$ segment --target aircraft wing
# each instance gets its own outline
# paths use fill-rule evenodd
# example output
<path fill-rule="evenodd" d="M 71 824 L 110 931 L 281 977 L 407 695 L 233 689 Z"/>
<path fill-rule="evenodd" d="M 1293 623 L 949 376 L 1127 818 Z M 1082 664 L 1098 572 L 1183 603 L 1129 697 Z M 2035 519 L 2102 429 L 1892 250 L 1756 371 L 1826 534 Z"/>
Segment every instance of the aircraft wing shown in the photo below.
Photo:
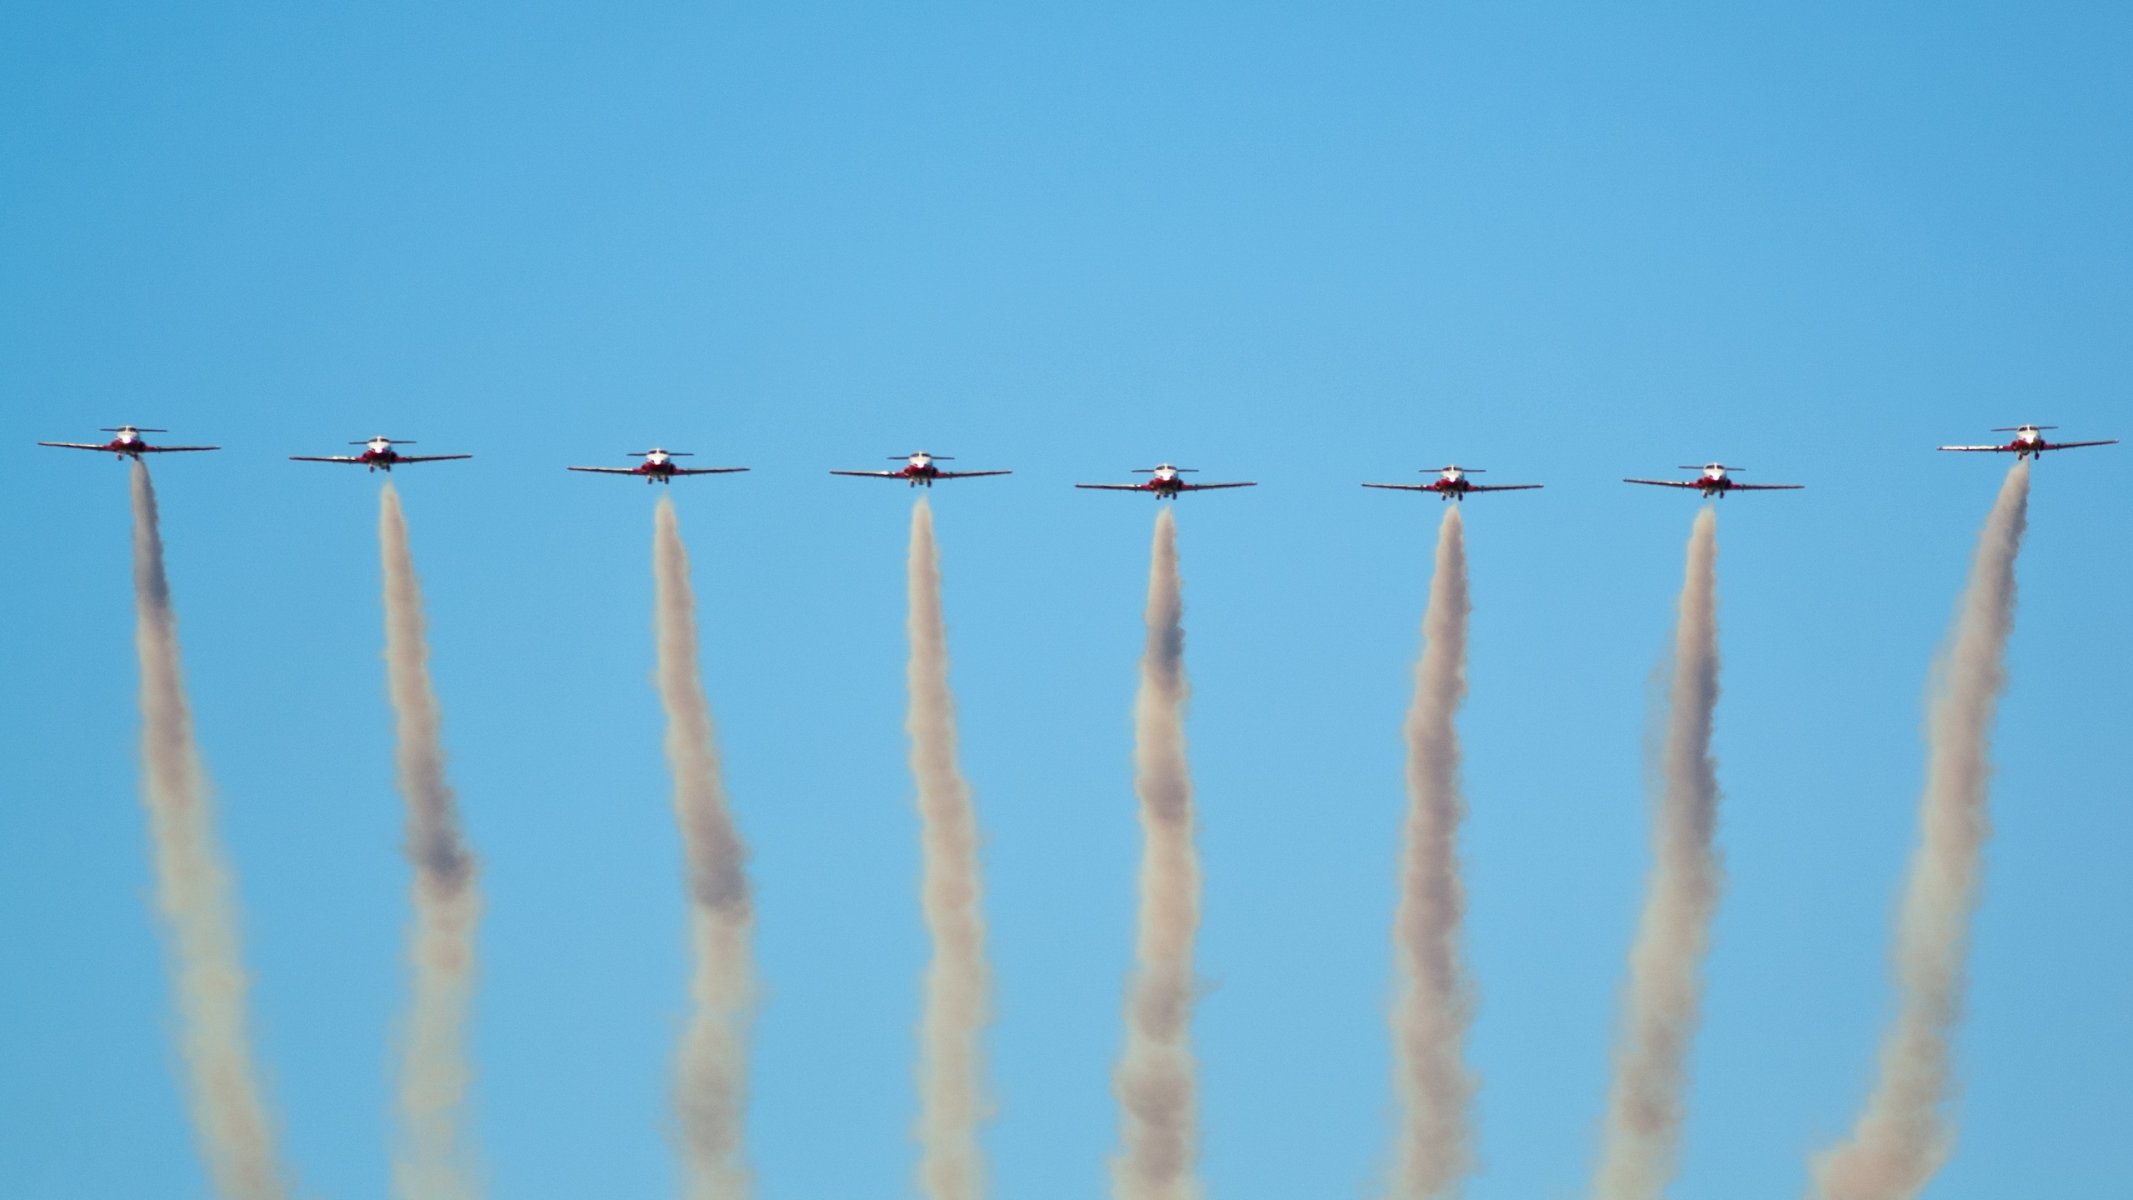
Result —
<path fill-rule="evenodd" d="M 1801 490 L 1805 485 L 1751 484 L 1732 482 L 1730 490 Z"/>
<path fill-rule="evenodd" d="M 1469 485 L 1466 490 L 1471 493 L 1516 490 L 1534 490 L 1544 487 L 1544 485 Z"/>
<path fill-rule="evenodd" d="M 2117 443 L 2117 439 L 2107 439 L 2107 440 L 2072 442 L 2057 442 L 2041 448 L 2053 450 L 2115 444 Z"/>
<path fill-rule="evenodd" d="M 359 456 L 290 456 L 290 461 L 304 461 L 355 464 L 362 464 L 365 460 Z"/>
<path fill-rule="evenodd" d="M 747 472 L 751 468 L 677 468 L 671 473 L 677 475 L 703 475 L 723 473 Z"/>
<path fill-rule="evenodd" d="M 2013 452 L 2017 447 L 2005 445 L 1944 445 L 1936 448 L 1941 451 L 1984 452 Z"/>
<path fill-rule="evenodd" d="M 400 455 L 396 457 L 393 465 L 426 462 L 469 459 L 473 456 L 469 454 L 458 454 L 454 455 L 424 455 L 420 456 Z"/>
<path fill-rule="evenodd" d="M 902 471 L 860 471 L 830 470 L 830 474 L 834 475 L 899 479 L 907 478 Z"/>
<path fill-rule="evenodd" d="M 1147 484 L 1096 484 L 1078 483 L 1073 486 L 1080 489 L 1105 490 L 1147 491 L 1152 490 Z"/>
<path fill-rule="evenodd" d="M 58 448 L 75 448 L 87 450 L 110 451 L 112 447 L 102 444 L 65 443 L 39 441 L 37 445 Z"/>
<path fill-rule="evenodd" d="M 1186 483 L 1181 485 L 1181 490 L 1190 491 L 1248 487 L 1257 486 L 1256 482 L 1229 482 L 1225 483 Z"/>
<path fill-rule="evenodd" d="M 1637 484 L 1695 489 L 1701 489 L 1703 485 L 1700 481 L 1658 480 L 1626 478 L 1622 481 Z"/>
<path fill-rule="evenodd" d="M 635 468 L 602 467 L 580 466 L 569 466 L 568 470 L 572 471 L 594 473 L 605 473 L 627 475 L 634 475 L 640 472 Z"/>
<path fill-rule="evenodd" d="M 148 445 L 139 447 L 140 452 L 151 453 L 208 451 L 220 450 L 220 446 L 176 446 Z"/>
<path fill-rule="evenodd" d="M 1422 492 L 1438 490 L 1432 486 L 1425 484 L 1367 483 L 1360 484 L 1365 487 L 1395 490 L 1409 490 Z"/>
<path fill-rule="evenodd" d="M 939 471 L 936 477 L 941 479 L 1005 475 L 1013 473 L 1007 470 L 992 470 L 990 471 Z"/>

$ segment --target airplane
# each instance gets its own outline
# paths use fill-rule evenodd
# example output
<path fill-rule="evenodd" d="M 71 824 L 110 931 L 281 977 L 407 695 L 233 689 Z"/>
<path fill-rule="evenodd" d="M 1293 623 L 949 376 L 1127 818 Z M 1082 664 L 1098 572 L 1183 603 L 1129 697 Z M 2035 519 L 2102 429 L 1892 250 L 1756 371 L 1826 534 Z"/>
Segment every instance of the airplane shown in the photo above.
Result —
<path fill-rule="evenodd" d="M 1184 481 L 1179 477 L 1185 473 L 1197 473 L 1196 469 L 1180 468 L 1168 463 L 1161 463 L 1156 468 L 1138 469 L 1132 473 L 1151 475 L 1151 479 L 1140 483 L 1126 484 L 1076 484 L 1075 487 L 1084 489 L 1132 491 L 1152 493 L 1159 499 L 1175 499 L 1179 492 L 1256 486 L 1256 482 L 1192 483 Z"/>
<path fill-rule="evenodd" d="M 472 455 L 403 455 L 394 449 L 394 445 L 412 445 L 411 441 L 398 441 L 381 436 L 349 443 L 366 447 L 361 454 L 349 456 L 290 456 L 292 461 L 326 462 L 365 465 L 368 470 L 391 470 L 394 465 L 411 463 L 466 459 Z"/>
<path fill-rule="evenodd" d="M 2040 431 L 2058 428 L 2055 426 L 2024 425 L 2016 427 L 2000 427 L 1992 431 L 2014 433 L 2015 437 L 2005 445 L 1944 445 L 1937 448 L 1942 451 L 2007 452 L 2016 453 L 2020 462 L 2032 455 L 2040 455 L 2045 451 L 2103 445 L 2116 444 L 2117 439 L 2055 443 L 2045 439 Z"/>
<path fill-rule="evenodd" d="M 911 486 L 931 487 L 936 480 L 957 478 L 1004 475 L 1013 473 L 1006 470 L 982 471 L 943 471 L 932 464 L 942 461 L 952 461 L 951 457 L 933 455 L 923 450 L 906 455 L 888 456 L 893 460 L 905 460 L 905 466 L 895 471 L 854 471 L 832 470 L 833 475 L 903 479 Z"/>
<path fill-rule="evenodd" d="M 1424 484 L 1364 483 L 1365 487 L 1438 493 L 1441 500 L 1461 501 L 1469 493 L 1515 490 L 1535 490 L 1545 485 L 1476 485 L 1467 480 L 1466 476 L 1475 473 L 1482 473 L 1482 469 L 1448 465 L 1438 469 L 1439 478 Z"/>
<path fill-rule="evenodd" d="M 1624 482 L 1657 486 L 1698 489 L 1706 500 L 1714 495 L 1722 498 L 1731 491 L 1762 490 L 1799 490 L 1805 485 L 1787 484 L 1748 484 L 1737 482 L 1729 477 L 1728 472 L 1740 469 L 1713 462 L 1700 467 L 1684 466 L 1679 469 L 1701 471 L 1699 478 L 1689 481 L 1671 481 L 1625 478 Z"/>
<path fill-rule="evenodd" d="M 54 442 L 39 442 L 38 445 L 60 448 L 71 448 L 112 453 L 122 460 L 128 457 L 138 460 L 143 453 L 182 452 L 219 450 L 220 446 L 166 446 L 152 445 L 139 436 L 145 432 L 163 433 L 168 430 L 132 426 L 128 425 L 99 430 L 116 434 L 115 438 L 106 443 L 96 444 Z"/>
<path fill-rule="evenodd" d="M 673 458 L 694 456 L 687 452 L 672 452 L 659 448 L 641 452 L 644 462 L 630 468 L 579 466 L 566 468 L 571 471 L 643 476 L 647 483 L 669 484 L 672 477 L 679 476 L 745 472 L 750 468 L 686 468 L 672 462 Z"/>

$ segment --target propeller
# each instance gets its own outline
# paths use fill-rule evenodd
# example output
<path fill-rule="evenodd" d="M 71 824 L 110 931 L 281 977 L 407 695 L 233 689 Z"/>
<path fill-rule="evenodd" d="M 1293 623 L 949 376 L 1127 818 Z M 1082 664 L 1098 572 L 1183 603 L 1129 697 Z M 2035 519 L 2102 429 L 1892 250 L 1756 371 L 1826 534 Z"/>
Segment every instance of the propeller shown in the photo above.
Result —
<path fill-rule="evenodd" d="M 2057 426 L 2045 425 L 2038 425 L 2032 426 L 2026 425 L 2015 427 L 1997 427 L 1991 431 L 1996 432 L 2019 432 L 2031 429 L 2040 430 L 2050 430 L 2058 428 Z"/>
<path fill-rule="evenodd" d="M 122 432 L 169 432 L 165 429 L 133 426 L 102 428 L 98 431 L 117 433 Z"/>

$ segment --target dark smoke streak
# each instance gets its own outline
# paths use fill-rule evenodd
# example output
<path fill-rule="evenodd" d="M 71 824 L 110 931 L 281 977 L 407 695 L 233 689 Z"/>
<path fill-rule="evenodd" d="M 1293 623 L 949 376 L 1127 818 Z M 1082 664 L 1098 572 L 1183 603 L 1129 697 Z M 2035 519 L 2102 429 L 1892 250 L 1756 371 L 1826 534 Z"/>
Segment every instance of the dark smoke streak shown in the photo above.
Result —
<path fill-rule="evenodd" d="M 428 653 L 420 592 L 396 489 L 388 482 L 381 491 L 380 540 L 383 570 L 389 693 L 396 716 L 398 781 L 407 809 L 405 850 L 413 867 L 412 990 L 399 1094 L 403 1141 L 395 1160 L 395 1189 L 407 1200 L 469 1200 L 482 1192 L 468 1143 L 466 1106 L 471 1081 L 466 1030 L 475 973 L 475 933 L 481 910 L 475 862 L 464 838 L 454 796 L 445 778 L 440 713 L 428 671 Z"/>
<path fill-rule="evenodd" d="M 1714 840 L 1720 795 L 1710 746 L 1718 688 L 1715 512 L 1707 507 L 1696 517 L 1689 542 L 1673 650 L 1673 669 L 1661 762 L 1661 790 L 1654 807 L 1653 864 L 1631 964 L 1605 1140 L 1593 1192 L 1604 1200 L 1658 1200 L 1676 1172 L 1683 1120 L 1689 1048 L 1700 1020 L 1701 970 L 1723 878 Z"/>
<path fill-rule="evenodd" d="M 1145 621 L 1147 632 L 1136 705 L 1136 784 L 1144 840 L 1136 950 L 1137 969 L 1127 999 L 1125 1052 L 1114 1074 L 1114 1089 L 1122 1105 L 1122 1151 L 1112 1162 L 1114 1194 L 1122 1200 L 1190 1200 L 1197 1196 L 1197 1081 L 1189 1040 L 1195 942 L 1200 913 L 1200 869 L 1194 841 L 1195 821 L 1183 726 L 1183 710 L 1189 692 L 1183 668 L 1182 602 L 1173 514 L 1166 507 L 1156 519 Z"/>
<path fill-rule="evenodd" d="M 674 782 L 673 809 L 682 839 L 690 906 L 692 1012 L 676 1056 L 676 1105 L 684 1167 L 685 1194 L 692 1200 L 741 1200 L 752 1192 L 752 1179 L 743 1158 L 748 1026 L 753 1004 L 752 901 L 745 871 L 746 851 L 728 810 L 710 709 L 701 680 L 695 604 L 688 559 L 671 502 L 662 497 L 655 514 L 654 568 L 658 690 L 667 716 L 665 749 Z"/>
<path fill-rule="evenodd" d="M 156 494 L 145 462 L 131 465 L 137 651 L 141 668 L 143 798 L 153 834 L 158 904 L 165 923 L 193 1121 L 218 1194 L 230 1200 L 276 1200 L 289 1194 L 285 1172 L 279 1162 L 274 1123 L 264 1100 L 248 1032 L 248 977 L 242 963 L 235 898 L 224 853 L 215 834 L 213 807 L 183 681 L 175 617 L 165 571 Z"/>
<path fill-rule="evenodd" d="M 1459 784 L 1460 747 L 1454 720 L 1466 694 L 1466 643 L 1470 607 L 1461 509 L 1450 505 L 1443 517 L 1423 630 L 1424 648 L 1415 670 L 1415 693 L 1406 719 L 1408 812 L 1403 833 L 1399 903 L 1393 933 L 1398 992 L 1391 1016 L 1396 1085 L 1402 1102 L 1391 1192 L 1395 1200 L 1426 1200 L 1453 1195 L 1474 1161 L 1470 1110 L 1475 1084 L 1462 1055 L 1472 1018 L 1473 990 L 1460 954 L 1459 936 L 1466 903 L 1455 843 L 1465 807 Z"/>

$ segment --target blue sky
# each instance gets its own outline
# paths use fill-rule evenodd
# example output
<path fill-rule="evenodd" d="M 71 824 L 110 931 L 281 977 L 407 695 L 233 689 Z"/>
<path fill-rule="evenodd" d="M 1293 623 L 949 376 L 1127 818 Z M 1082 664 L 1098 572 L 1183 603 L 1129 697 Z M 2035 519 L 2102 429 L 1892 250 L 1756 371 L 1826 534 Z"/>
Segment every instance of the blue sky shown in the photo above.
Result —
<path fill-rule="evenodd" d="M 9 574 L 0 745 L 15 768 L 0 809 L 0 913 L 16 960 L 0 976 L 0 1193 L 32 1199 L 207 1194 L 179 1099 L 139 805 L 123 471 L 33 444 L 131 420 L 228 449 L 156 463 L 189 676 L 245 906 L 261 1047 L 305 1195 L 383 1195 L 406 885 L 380 654 L 374 479 L 283 459 L 379 432 L 477 459 L 397 473 L 427 591 L 451 764 L 490 896 L 476 1034 L 481 1146 L 499 1197 L 669 1194 L 664 1071 L 683 1012 L 682 903 L 651 669 L 648 488 L 560 470 L 661 443 L 754 472 L 674 485 L 702 603 L 706 678 L 760 895 L 762 978 L 750 1142 L 765 1200 L 911 1194 L 914 1037 L 923 942 L 901 721 L 903 490 L 824 474 L 921 447 L 1017 473 L 935 492 L 967 768 L 981 809 L 998 991 L 988 1148 L 999 1195 L 1042 1200 L 1101 1192 L 1136 858 L 1128 725 L 1152 504 L 1067 489 L 1167 458 L 1263 486 L 1179 503 L 1207 896 L 1200 1017 L 1210 1192 L 1227 1196 L 1362 1195 L 1383 1169 L 1390 1095 L 1384 1013 L 1406 698 L 1438 504 L 1354 487 L 1455 458 L 1549 489 L 1471 503 L 1475 611 L 1465 749 L 1482 1156 L 1474 1200 L 1579 1196 L 1594 1157 L 1621 966 L 1645 871 L 1641 740 L 1695 500 L 1614 481 L 1718 456 L 1807 491 L 1726 501 L 1720 520 L 1722 840 L 1728 866 L 1678 1195 L 1788 1198 L 1857 1107 L 1889 1000 L 1882 959 L 1919 784 L 1922 689 L 2001 465 L 1929 449 L 2023 420 L 2103 438 L 2131 431 L 2133 16 L 2107 5 L 1147 5 L 128 6 L 26 2 L 0 12 L 0 490 Z M 2133 1191 L 2133 908 L 2127 447 L 2055 455 L 2038 467 L 1960 1071 L 1962 1137 L 1934 1200 Z"/>

